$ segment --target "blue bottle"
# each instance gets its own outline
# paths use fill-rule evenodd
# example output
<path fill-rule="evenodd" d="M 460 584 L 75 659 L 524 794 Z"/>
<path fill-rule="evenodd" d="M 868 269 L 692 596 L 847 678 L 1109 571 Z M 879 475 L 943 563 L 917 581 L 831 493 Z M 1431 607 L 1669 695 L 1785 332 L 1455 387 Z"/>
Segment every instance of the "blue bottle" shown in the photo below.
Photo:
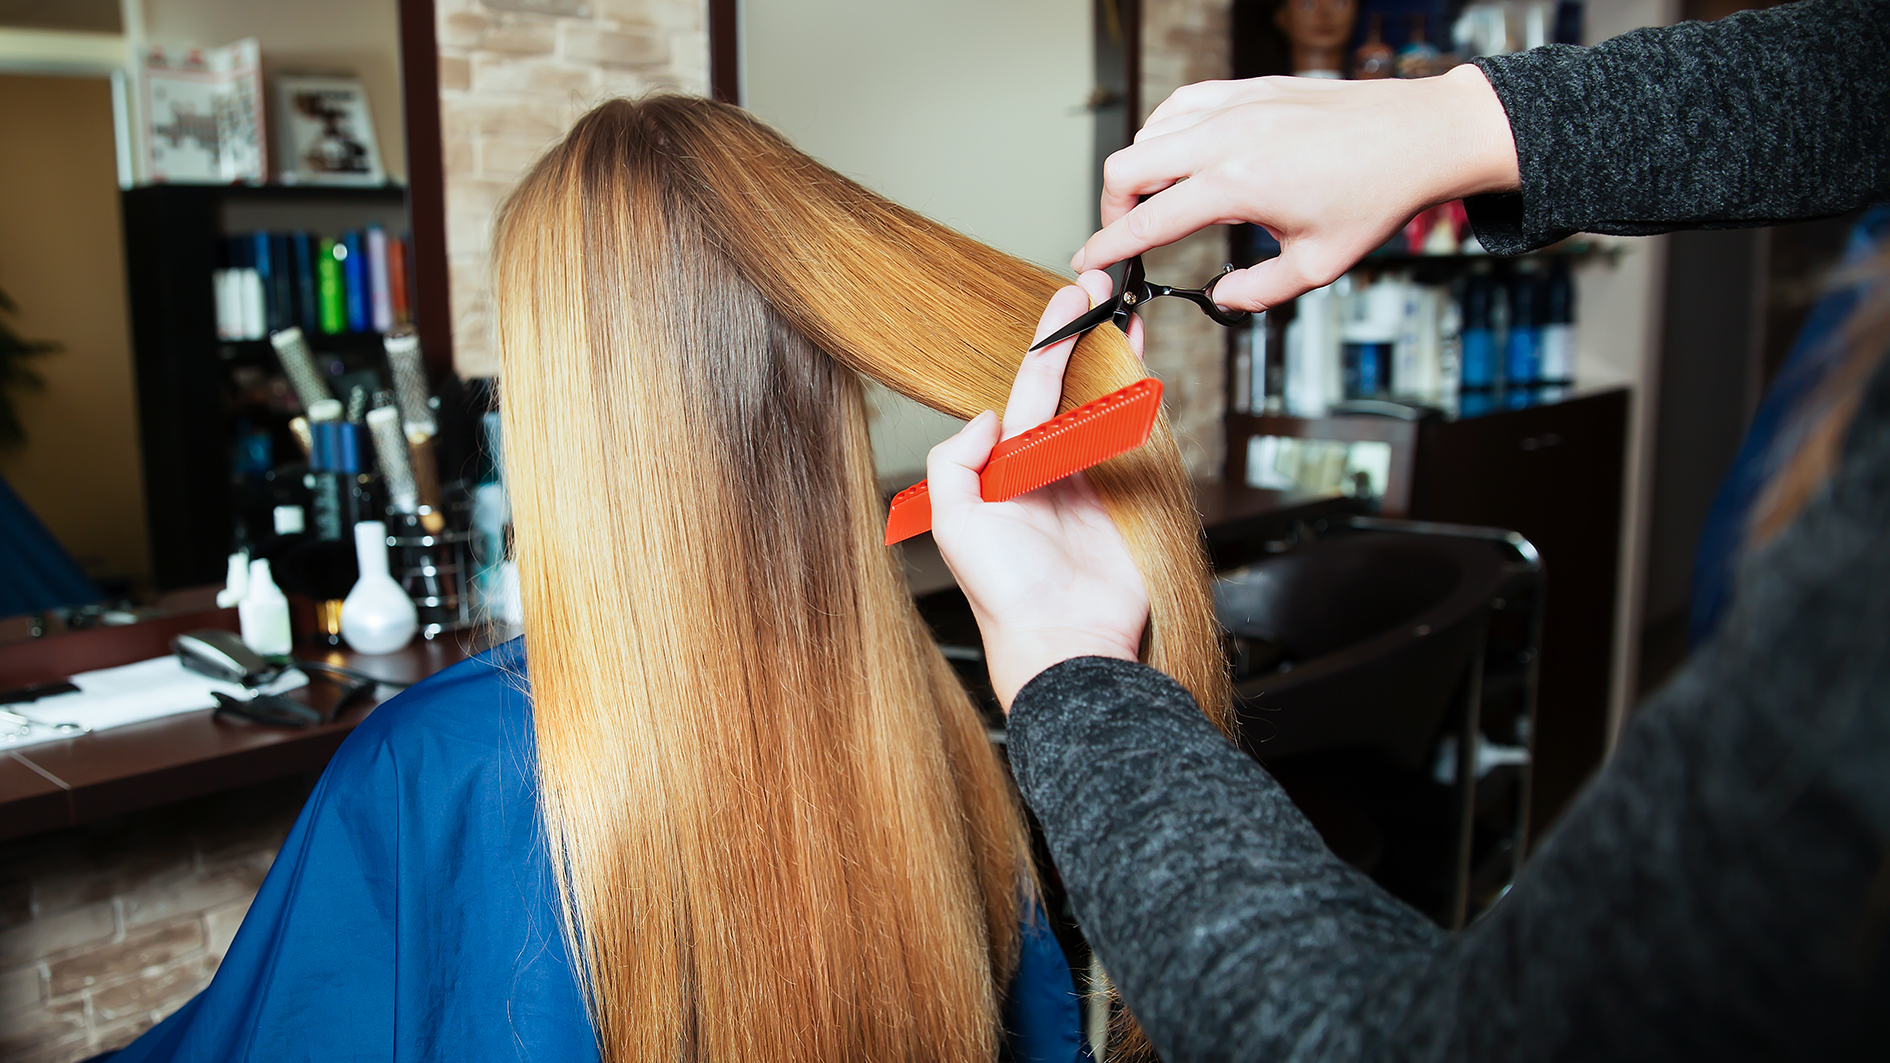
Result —
<path fill-rule="evenodd" d="M 1505 389 L 1524 393 L 1541 382 L 1541 343 L 1542 316 L 1541 281 L 1535 272 L 1518 272 L 1509 284 L 1510 314 L 1504 362 Z"/>
<path fill-rule="evenodd" d="M 1540 374 L 1545 383 L 1556 385 L 1572 384 L 1575 376 L 1574 361 L 1574 304 L 1575 294 L 1571 275 L 1566 260 L 1558 260 L 1551 268 L 1544 287 L 1543 308 L 1543 323 L 1540 340 Z"/>
<path fill-rule="evenodd" d="M 356 333 L 369 331 L 369 295 L 367 290 L 368 276 L 363 248 L 364 244 L 360 231 L 350 231 L 344 234 L 342 244 L 345 248 L 345 256 L 342 260 L 345 288 L 345 305 L 348 330 Z"/>
<path fill-rule="evenodd" d="M 1462 328 L 1460 336 L 1461 348 L 1460 388 L 1465 392 L 1490 391 L 1498 385 L 1498 359 L 1491 317 L 1492 279 L 1484 274 L 1475 274 L 1465 279 L 1461 306 Z"/>

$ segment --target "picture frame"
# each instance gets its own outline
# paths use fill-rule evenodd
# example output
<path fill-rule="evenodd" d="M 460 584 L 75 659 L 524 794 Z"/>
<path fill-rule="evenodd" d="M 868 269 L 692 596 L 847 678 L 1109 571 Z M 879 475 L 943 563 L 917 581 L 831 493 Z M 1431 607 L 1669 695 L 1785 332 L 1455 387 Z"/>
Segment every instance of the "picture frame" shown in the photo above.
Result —
<path fill-rule="evenodd" d="M 265 114 L 263 109 L 259 42 L 252 37 L 216 49 L 147 49 L 139 69 L 142 153 L 146 176 L 153 182 L 206 184 L 263 183 L 267 178 Z"/>
<path fill-rule="evenodd" d="M 358 77 L 285 75 L 274 79 L 279 179 L 284 184 L 308 184 L 378 186 L 386 181 L 366 88 Z"/>

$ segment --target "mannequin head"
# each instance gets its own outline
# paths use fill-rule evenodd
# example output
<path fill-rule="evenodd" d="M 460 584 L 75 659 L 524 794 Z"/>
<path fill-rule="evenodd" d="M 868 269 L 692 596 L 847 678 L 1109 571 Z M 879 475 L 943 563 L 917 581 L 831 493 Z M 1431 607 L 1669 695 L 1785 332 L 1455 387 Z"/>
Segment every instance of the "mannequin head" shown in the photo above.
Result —
<path fill-rule="evenodd" d="M 1345 68 L 1345 48 L 1352 34 L 1357 14 L 1357 0 L 1282 0 L 1275 13 L 1275 23 L 1290 42 L 1293 72 L 1322 71 L 1340 72 Z"/>

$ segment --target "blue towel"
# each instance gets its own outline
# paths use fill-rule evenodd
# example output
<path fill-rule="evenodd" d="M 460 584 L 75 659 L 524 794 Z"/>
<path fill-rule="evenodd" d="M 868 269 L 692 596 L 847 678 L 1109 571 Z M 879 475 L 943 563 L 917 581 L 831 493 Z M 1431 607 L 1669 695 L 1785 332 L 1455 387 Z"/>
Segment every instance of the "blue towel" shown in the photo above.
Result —
<path fill-rule="evenodd" d="M 113 1063 L 180 1060 L 286 1063 L 297 1060 L 597 1060 L 597 1051 L 569 955 L 559 932 L 557 900 L 537 817 L 531 708 L 520 681 L 523 655 L 516 641 L 444 671 L 376 710 L 342 745 L 310 797 L 209 988 L 117 1055 Z M 1044 921 L 1027 919 L 1020 969 L 1007 1004 L 1008 1055 L 1022 1063 L 1070 1063 L 1081 1058 L 1079 1012 L 1068 968 Z"/>
<path fill-rule="evenodd" d="M 103 600 L 103 594 L 7 483 L 0 476 L 0 551 L 8 559 L 0 567 L 0 616 L 14 616 L 41 612 L 58 607 L 87 605 Z"/>

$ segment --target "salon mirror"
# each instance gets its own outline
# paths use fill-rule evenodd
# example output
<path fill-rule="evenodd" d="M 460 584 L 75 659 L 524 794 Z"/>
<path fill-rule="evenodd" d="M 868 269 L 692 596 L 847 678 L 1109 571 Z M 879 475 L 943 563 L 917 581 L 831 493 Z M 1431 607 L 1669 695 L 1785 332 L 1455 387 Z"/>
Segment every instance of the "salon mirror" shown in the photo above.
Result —
<path fill-rule="evenodd" d="M 178 57 L 252 38 L 258 43 L 270 184 L 287 171 L 276 138 L 279 78 L 305 75 L 353 77 L 364 88 L 387 185 L 384 224 L 407 227 L 400 191 L 407 177 L 397 0 L 328 0 L 319 4 L 215 0 L 0 0 L 0 287 L 13 305 L 0 311 L 0 433 L 11 411 L 24 438 L 0 443 L 0 568 L 0 618 L 105 600 L 149 605 L 179 586 L 165 577 L 150 515 L 150 456 L 142 434 L 132 295 L 135 286 L 194 285 L 134 257 L 128 272 L 123 187 L 154 180 L 141 149 L 140 81 L 131 70 L 153 47 Z M 207 244 L 252 229 L 314 228 L 316 221 L 287 217 L 263 194 L 226 208 L 201 237 Z M 23 636 L 30 624 L 0 619 L 0 640 Z M 229 358 L 213 333 L 202 341 L 204 359 Z"/>
<path fill-rule="evenodd" d="M 915 0 L 740 0 L 740 102 L 810 154 L 883 195 L 1019 257 L 1067 275 L 1069 258 L 1092 231 L 1096 215 L 1097 141 L 1121 143 L 1122 94 L 1097 88 L 1119 71 L 1125 8 L 1112 0 L 970 0 L 947 5 Z M 957 430 L 961 423 L 876 387 L 871 392 L 873 445 L 884 484 L 897 488 L 922 477 L 928 448 Z M 913 292 L 914 300 L 956 298 L 956 292 Z"/>

